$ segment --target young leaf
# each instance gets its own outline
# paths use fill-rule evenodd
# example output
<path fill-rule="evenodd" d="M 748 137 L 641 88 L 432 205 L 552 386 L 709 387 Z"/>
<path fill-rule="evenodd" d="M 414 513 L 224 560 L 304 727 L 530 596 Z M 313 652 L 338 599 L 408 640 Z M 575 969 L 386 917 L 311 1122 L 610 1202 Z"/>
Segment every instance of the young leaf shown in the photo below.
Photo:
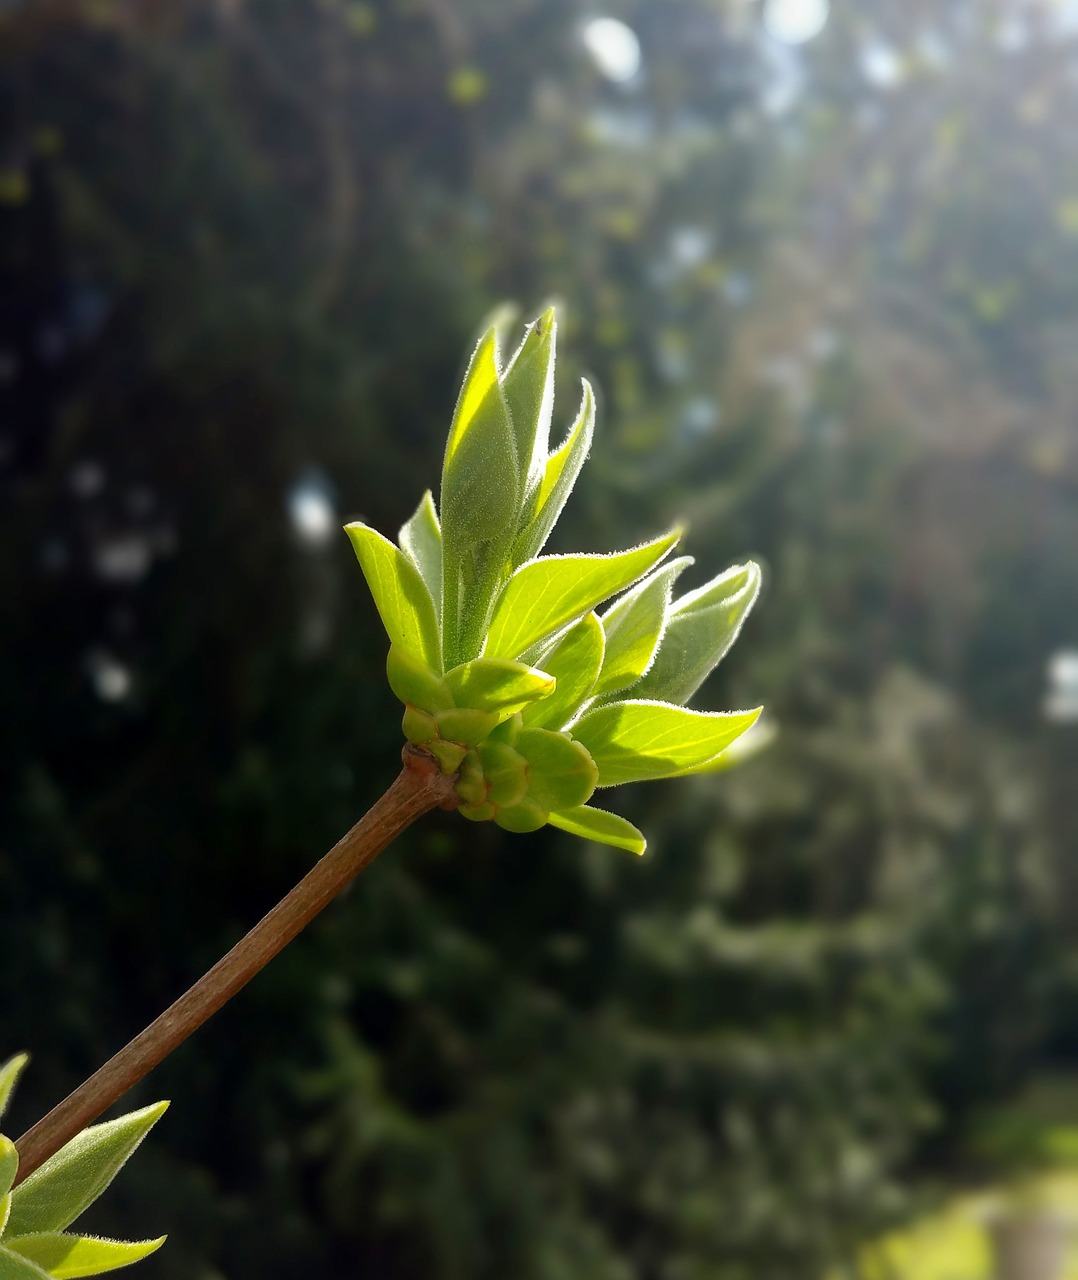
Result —
<path fill-rule="evenodd" d="M 520 468 L 526 494 L 539 487 L 546 458 L 553 399 L 556 337 L 556 320 L 553 308 L 549 308 L 534 324 L 528 326 L 523 340 L 509 363 L 502 380 L 502 384 L 514 431 Z"/>
<path fill-rule="evenodd" d="M 63 1230 L 100 1196 L 169 1105 L 161 1102 L 85 1130 L 70 1141 L 19 1185 L 12 1194 L 12 1206 L 8 1226 L 8 1237 Z"/>
<path fill-rule="evenodd" d="M 609 555 L 582 554 L 542 557 L 520 567 L 509 580 L 496 604 L 488 632 L 485 656 L 515 658 L 537 642 L 556 632 L 634 582 L 665 557 L 681 537 L 681 529 L 676 530 L 633 549 Z"/>
<path fill-rule="evenodd" d="M 596 766 L 585 748 L 565 734 L 542 729 L 525 728 L 517 738 L 513 748 L 528 764 L 527 799 L 545 809 L 565 809 L 584 804 L 594 791 L 598 777 Z"/>
<path fill-rule="evenodd" d="M 565 441 L 546 461 L 540 483 L 531 498 L 513 549 L 513 566 L 518 566 L 538 555 L 550 534 L 573 488 L 590 449 L 594 429 L 595 411 L 594 393 L 585 379 L 583 383 L 583 398 L 577 418 Z"/>
<path fill-rule="evenodd" d="M 5 1197 L 12 1187 L 18 1167 L 18 1153 L 13 1142 L 4 1135 L 0 1135 L 0 1197 Z"/>
<path fill-rule="evenodd" d="M 677 559 L 655 571 L 618 600 L 601 617 L 606 640 L 605 655 L 601 672 L 593 692 L 597 698 L 616 692 L 634 684 L 649 668 L 659 647 L 665 629 L 667 610 L 674 579 L 694 561 L 688 556 Z"/>
<path fill-rule="evenodd" d="M 756 721 L 761 709 L 744 712 L 714 713 L 694 711 L 670 704 L 640 699 L 604 705 L 587 711 L 574 726 L 573 734 L 588 750 L 599 770 L 598 787 L 689 774 L 710 762 Z"/>
<path fill-rule="evenodd" d="M 734 566 L 700 588 L 675 601 L 669 611 L 665 634 L 651 669 L 633 689 L 633 695 L 683 704 L 692 696 L 733 644 L 759 593 L 761 578 L 759 566 L 751 561 L 742 566 Z"/>
<path fill-rule="evenodd" d="M 460 665 L 445 674 L 445 682 L 457 706 L 497 712 L 500 718 L 505 718 L 554 692 L 556 681 L 552 675 L 522 663 L 502 658 L 481 658 Z"/>
<path fill-rule="evenodd" d="M 74 1280 L 79 1277 L 89 1277 L 128 1266 L 148 1256 L 161 1247 L 167 1237 L 149 1241 L 129 1242 L 55 1232 L 33 1234 L 4 1240 L 4 1247 L 35 1264 L 56 1280 Z"/>
<path fill-rule="evenodd" d="M 12 1252 L 0 1244 L 0 1280 L 49 1280 L 49 1274 L 32 1262 L 18 1254 Z"/>
<path fill-rule="evenodd" d="M 625 819 L 609 812 L 584 805 L 570 809 L 550 812 L 548 819 L 550 825 L 582 838 L 624 849 L 641 856 L 646 850 L 646 841 L 641 832 Z"/>
<path fill-rule="evenodd" d="M 437 673 L 442 670 L 438 626 L 432 598 L 417 568 L 401 550 L 376 531 L 358 521 L 344 526 L 363 571 L 384 627 L 393 645 L 420 658 Z"/>
<path fill-rule="evenodd" d="M 431 595 L 437 613 L 440 608 L 442 584 L 442 535 L 431 491 L 427 489 L 413 515 L 401 528 L 398 539 L 400 546 L 418 570 Z"/>
<path fill-rule="evenodd" d="M 18 1054 L 0 1065 L 0 1118 L 4 1114 L 12 1092 L 22 1071 L 29 1059 L 27 1054 Z"/>
<path fill-rule="evenodd" d="M 500 583 L 519 520 L 522 484 L 513 427 L 498 374 L 495 331 L 491 329 L 480 341 L 464 381 L 447 444 L 442 477 L 441 500 L 443 547 L 442 634 L 445 665 L 452 666 L 465 658 L 477 656 L 490 605 Z"/>
<path fill-rule="evenodd" d="M 522 715 L 523 723 L 536 728 L 561 729 L 567 725 L 591 692 L 603 663 L 605 640 L 602 626 L 596 614 L 592 612 L 587 614 L 561 636 L 547 655 L 542 658 L 543 669 L 556 679 L 556 688 L 551 695 L 524 708 Z"/>

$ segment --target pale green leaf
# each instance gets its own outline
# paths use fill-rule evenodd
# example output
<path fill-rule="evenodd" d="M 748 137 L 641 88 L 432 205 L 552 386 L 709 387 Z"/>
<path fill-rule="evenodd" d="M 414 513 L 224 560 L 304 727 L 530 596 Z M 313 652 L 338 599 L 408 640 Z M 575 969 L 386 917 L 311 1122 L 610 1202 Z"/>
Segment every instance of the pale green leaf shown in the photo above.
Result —
<path fill-rule="evenodd" d="M 580 806 L 570 809 L 551 812 L 547 818 L 550 825 L 582 838 L 609 845 L 642 855 L 646 848 L 646 840 L 640 831 L 632 824 L 620 816 L 588 806 Z"/>
<path fill-rule="evenodd" d="M 10 1100 L 11 1095 L 21 1073 L 29 1059 L 26 1053 L 14 1056 L 0 1065 L 0 1117 L 2 1117 Z"/>
<path fill-rule="evenodd" d="M 400 546 L 418 570 L 431 595 L 436 611 L 440 609 L 442 585 L 442 536 L 437 513 L 431 492 L 427 489 L 413 515 L 401 528 L 398 539 Z"/>
<path fill-rule="evenodd" d="M 759 566 L 750 561 L 744 565 L 734 566 L 696 590 L 675 601 L 670 608 L 665 633 L 651 669 L 633 689 L 633 695 L 683 704 L 692 696 L 733 644 L 759 593 L 761 578 Z"/>
<path fill-rule="evenodd" d="M 480 341 L 466 375 L 447 444 L 442 476 L 441 505 L 443 552 L 442 635 L 445 666 L 454 666 L 463 659 L 477 657 L 490 605 L 502 579 L 518 525 L 522 493 L 522 483 L 513 428 L 498 373 L 495 332 L 492 328 Z"/>
<path fill-rule="evenodd" d="M 661 642 L 666 623 L 666 616 L 673 584 L 678 575 L 693 562 L 693 558 L 685 556 L 664 565 L 638 584 L 613 604 L 601 619 L 606 641 L 603 665 L 594 690 L 595 697 L 600 697 L 622 690 L 633 684 L 649 669 Z"/>
<path fill-rule="evenodd" d="M 554 692 L 556 681 L 552 675 L 520 662 L 498 658 L 482 658 L 460 665 L 445 674 L 445 683 L 458 707 L 497 712 L 501 718 L 505 718 Z"/>
<path fill-rule="evenodd" d="M 560 729 L 567 725 L 590 694 L 603 663 L 605 639 L 602 626 L 595 612 L 590 612 L 564 633 L 542 659 L 543 669 L 556 680 L 556 688 L 550 696 L 525 708 L 522 715 L 524 724 L 537 728 Z"/>
<path fill-rule="evenodd" d="M 49 1280 L 49 1273 L 43 1270 L 32 1262 L 18 1254 L 12 1252 L 0 1244 L 0 1280 Z"/>
<path fill-rule="evenodd" d="M 164 1236 L 155 1240 L 132 1242 L 54 1232 L 32 1234 L 4 1240 L 5 1247 L 31 1261 L 57 1280 L 69 1280 L 101 1274 L 128 1266 L 156 1252 L 166 1240 Z"/>
<path fill-rule="evenodd" d="M 556 334 L 556 320 L 553 308 L 549 308 L 539 319 L 527 327 L 524 338 L 507 367 L 502 379 L 502 385 L 514 431 L 521 474 L 526 492 L 539 488 L 545 464 L 553 404 Z"/>
<path fill-rule="evenodd" d="M 166 1109 L 168 1102 L 161 1102 L 84 1130 L 70 1141 L 21 1183 L 12 1194 L 12 1208 L 7 1230 L 10 1236 L 63 1230 L 100 1196 Z"/>
<path fill-rule="evenodd" d="M 19 1160 L 17 1151 L 13 1142 L 4 1135 L 0 1135 L 0 1196 L 6 1196 L 13 1184 L 17 1172 Z"/>
<path fill-rule="evenodd" d="M 426 665 L 437 672 L 441 670 L 441 657 L 437 621 L 432 598 L 417 568 L 401 550 L 376 531 L 358 521 L 344 526 L 363 571 L 384 627 L 393 645 L 422 659 Z"/>
<path fill-rule="evenodd" d="M 776 724 L 762 716 L 753 726 L 709 763 L 694 771 L 697 774 L 713 774 L 727 771 L 746 763 L 768 749 L 778 737 L 778 729 Z"/>
<path fill-rule="evenodd" d="M 7 1193 L 0 1198 L 0 1236 L 3 1235 L 10 1212 L 11 1202 L 11 1198 L 10 1193 Z"/>
<path fill-rule="evenodd" d="M 657 539 L 626 551 L 609 555 L 582 554 L 543 557 L 525 564 L 513 574 L 497 602 L 488 632 L 485 657 L 517 657 L 534 644 L 555 633 L 642 577 L 669 553 L 682 535 L 679 528 Z"/>
<path fill-rule="evenodd" d="M 574 486 L 591 446 L 595 416 L 595 404 L 593 391 L 585 379 L 583 383 L 583 397 L 578 416 L 564 442 L 545 462 L 541 481 L 533 496 L 513 549 L 513 564 L 518 566 L 538 555 L 557 521 Z"/>
<path fill-rule="evenodd" d="M 514 743 L 514 750 L 528 762 L 528 782 L 527 799 L 545 809 L 565 809 L 584 804 L 594 791 L 598 776 L 596 766 L 585 748 L 565 734 L 538 728 L 524 728 Z"/>
<path fill-rule="evenodd" d="M 598 766 L 600 787 L 689 774 L 706 765 L 754 723 L 761 710 L 720 713 L 699 712 L 657 701 L 632 700 L 600 706 L 587 711 L 573 727 L 573 735 L 583 743 Z"/>

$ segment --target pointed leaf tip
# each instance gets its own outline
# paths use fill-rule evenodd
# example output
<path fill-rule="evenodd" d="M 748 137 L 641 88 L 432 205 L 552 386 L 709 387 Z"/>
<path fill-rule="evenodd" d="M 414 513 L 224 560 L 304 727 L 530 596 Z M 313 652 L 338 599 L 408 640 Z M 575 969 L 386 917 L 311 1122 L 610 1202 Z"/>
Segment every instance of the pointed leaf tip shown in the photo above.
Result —
<path fill-rule="evenodd" d="M 166 1235 L 154 1240 L 132 1242 L 55 1232 L 47 1232 L 5 1239 L 4 1244 L 7 1249 L 32 1263 L 55 1280 L 77 1280 L 126 1267 L 156 1252 L 165 1243 Z M 0 1280 L 5 1280 L 2 1260 L 0 1262 Z"/>
<path fill-rule="evenodd" d="M 646 849 L 646 839 L 634 825 L 618 815 L 586 805 L 550 813 L 548 820 L 549 824 L 581 838 L 623 849 L 642 856 Z"/>
<path fill-rule="evenodd" d="M 599 768 L 599 787 L 692 774 L 709 763 L 755 722 L 761 710 L 718 713 L 694 711 L 668 703 L 640 699 L 608 704 L 587 711 L 575 725 L 572 733 L 583 743 Z"/>
<path fill-rule="evenodd" d="M 63 1230 L 100 1196 L 168 1107 L 168 1102 L 161 1102 L 84 1130 L 30 1175 L 12 1194 L 11 1213 L 7 1229 L 8 1237 Z"/>
<path fill-rule="evenodd" d="M 0 1118 L 4 1114 L 15 1086 L 22 1072 L 29 1060 L 29 1054 L 23 1053 L 12 1057 L 0 1065 Z"/>

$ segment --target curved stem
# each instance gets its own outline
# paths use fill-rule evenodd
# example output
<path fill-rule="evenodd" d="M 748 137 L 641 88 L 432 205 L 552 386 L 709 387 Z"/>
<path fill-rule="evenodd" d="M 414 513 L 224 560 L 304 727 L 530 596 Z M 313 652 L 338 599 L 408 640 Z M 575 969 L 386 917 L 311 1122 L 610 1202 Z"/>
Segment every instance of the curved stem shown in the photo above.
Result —
<path fill-rule="evenodd" d="M 403 752 L 404 768 L 391 786 L 367 813 L 268 914 L 178 1000 L 15 1142 L 20 1156 L 16 1182 L 20 1182 L 106 1110 L 215 1013 L 291 941 L 331 901 L 411 823 L 434 807 L 456 807 L 452 777 L 441 773 L 434 759 L 408 746 Z"/>

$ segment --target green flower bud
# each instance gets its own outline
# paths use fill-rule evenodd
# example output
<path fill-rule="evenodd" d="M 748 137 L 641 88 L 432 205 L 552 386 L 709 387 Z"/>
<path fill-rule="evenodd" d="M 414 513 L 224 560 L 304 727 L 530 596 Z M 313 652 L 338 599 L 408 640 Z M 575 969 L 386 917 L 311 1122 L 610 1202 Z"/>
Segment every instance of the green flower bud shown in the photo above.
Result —
<path fill-rule="evenodd" d="M 436 718 L 440 737 L 469 746 L 474 746 L 488 736 L 498 723 L 498 713 L 481 711 L 470 708 L 454 708 L 439 712 Z"/>
<path fill-rule="evenodd" d="M 437 738 L 439 733 L 439 726 L 437 721 L 434 717 L 409 704 L 405 710 L 402 722 L 402 727 L 405 737 L 414 744 L 420 746 L 425 746 L 432 740 Z"/>
<path fill-rule="evenodd" d="M 508 832 L 523 833 L 538 830 L 547 823 L 548 811 L 530 799 L 525 800 L 513 806 L 499 810 L 492 815 L 497 825 Z"/>
<path fill-rule="evenodd" d="M 459 807 L 458 812 L 470 821 L 482 822 L 494 819 L 497 812 L 496 807 L 488 801 L 477 805 L 463 805 Z"/>
<path fill-rule="evenodd" d="M 479 745 L 478 751 L 488 789 L 488 798 L 499 807 L 514 805 L 524 797 L 528 789 L 528 766 L 523 757 L 511 747 L 501 743 L 488 740 Z"/>
<path fill-rule="evenodd" d="M 431 713 L 453 708 L 454 700 L 443 680 L 416 656 L 392 644 L 387 659 L 386 670 L 390 687 L 399 700 Z"/>

